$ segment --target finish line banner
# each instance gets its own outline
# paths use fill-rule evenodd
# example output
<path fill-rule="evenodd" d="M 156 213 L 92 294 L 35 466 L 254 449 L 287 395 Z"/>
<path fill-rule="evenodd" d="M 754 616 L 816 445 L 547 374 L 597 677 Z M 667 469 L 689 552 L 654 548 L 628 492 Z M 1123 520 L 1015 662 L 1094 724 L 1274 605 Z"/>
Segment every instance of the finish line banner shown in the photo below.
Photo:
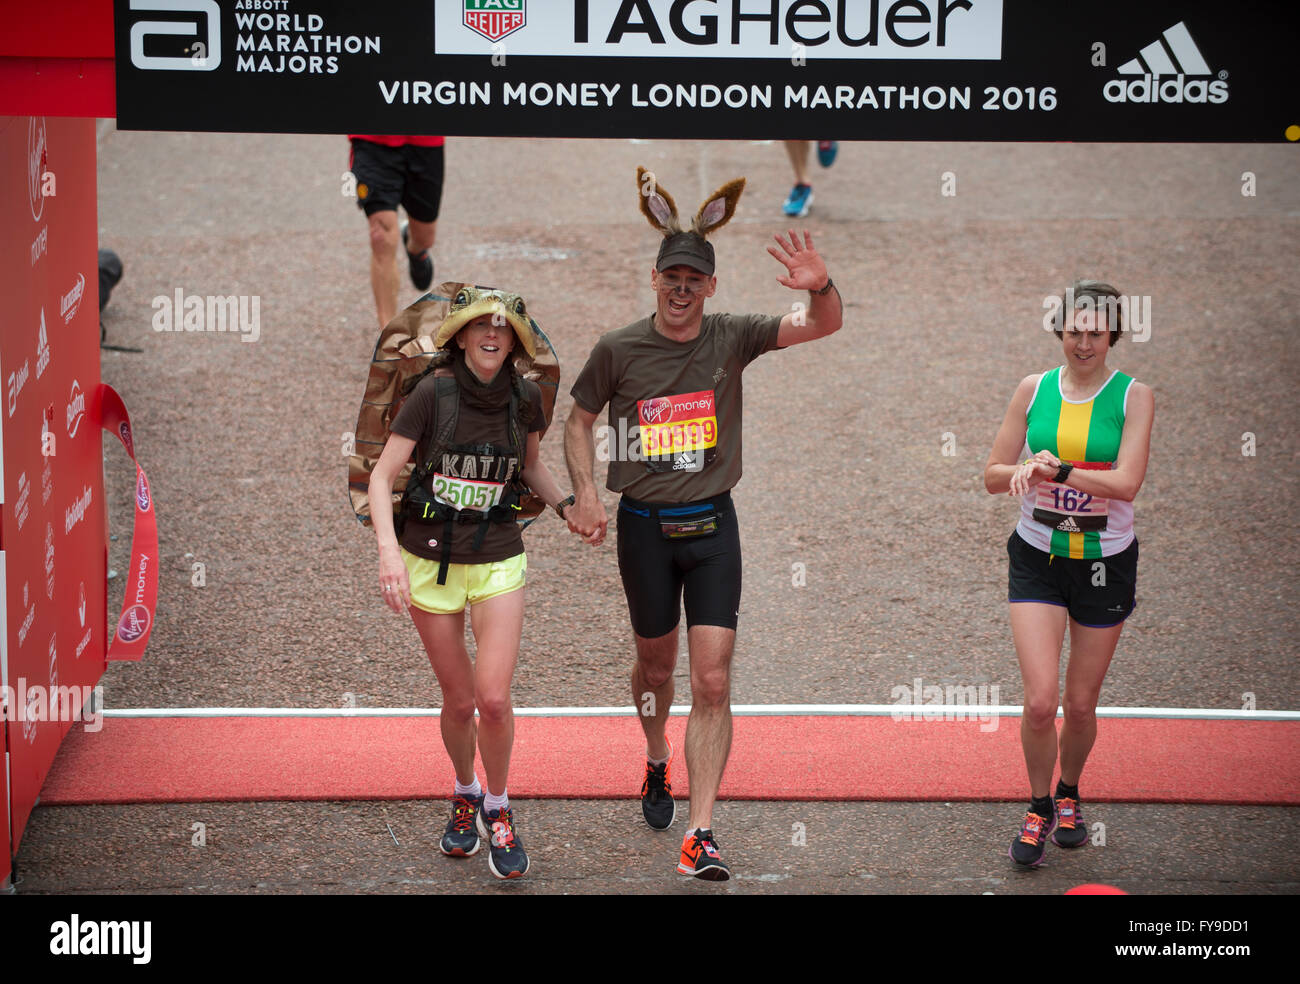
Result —
<path fill-rule="evenodd" d="M 121 129 L 206 131 L 590 137 L 995 141 L 1275 142 L 1300 139 L 1300 111 L 1289 74 L 1291 33 L 1277 20 L 1285 5 L 1247 0 L 1237 3 L 1105 0 L 1067 5 L 1030 0 L 390 0 L 372 5 L 343 0 L 115 0 L 117 115 Z"/>

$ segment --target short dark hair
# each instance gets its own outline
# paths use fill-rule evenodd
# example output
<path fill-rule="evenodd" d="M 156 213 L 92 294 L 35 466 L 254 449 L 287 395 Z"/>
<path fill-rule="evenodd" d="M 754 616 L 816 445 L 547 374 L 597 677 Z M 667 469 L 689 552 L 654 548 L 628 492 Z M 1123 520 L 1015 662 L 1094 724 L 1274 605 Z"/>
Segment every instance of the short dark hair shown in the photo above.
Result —
<path fill-rule="evenodd" d="M 1124 330 L 1122 294 L 1110 284 L 1095 280 L 1080 279 L 1075 281 L 1059 298 L 1060 303 L 1053 317 L 1054 332 L 1058 339 L 1063 337 L 1063 329 L 1066 323 L 1066 311 L 1092 310 L 1106 315 L 1109 332 L 1109 347 L 1114 347 Z"/>

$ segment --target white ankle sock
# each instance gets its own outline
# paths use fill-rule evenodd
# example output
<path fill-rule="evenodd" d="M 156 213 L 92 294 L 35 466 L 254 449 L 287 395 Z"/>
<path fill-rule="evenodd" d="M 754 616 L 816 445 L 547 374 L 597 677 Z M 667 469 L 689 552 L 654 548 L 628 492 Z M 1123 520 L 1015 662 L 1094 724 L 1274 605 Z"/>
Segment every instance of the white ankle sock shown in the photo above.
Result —
<path fill-rule="evenodd" d="M 454 792 L 455 795 L 473 796 L 478 796 L 482 795 L 482 787 L 475 773 L 472 785 L 464 786 L 457 780 L 455 781 Z"/>

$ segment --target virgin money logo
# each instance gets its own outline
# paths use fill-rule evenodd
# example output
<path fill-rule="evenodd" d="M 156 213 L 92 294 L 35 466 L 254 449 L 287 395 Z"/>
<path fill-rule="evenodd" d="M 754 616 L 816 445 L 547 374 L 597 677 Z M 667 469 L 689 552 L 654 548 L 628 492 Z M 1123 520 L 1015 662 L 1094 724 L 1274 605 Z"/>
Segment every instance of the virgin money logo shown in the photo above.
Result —
<path fill-rule="evenodd" d="M 140 472 L 137 478 L 136 498 L 138 507 L 141 512 L 149 512 L 151 505 L 151 495 L 147 480 L 143 472 Z"/>
<path fill-rule="evenodd" d="M 43 187 L 43 174 L 48 170 L 48 157 L 47 136 L 45 118 L 32 117 L 29 123 L 29 136 L 27 157 L 29 202 L 33 219 L 39 221 L 43 213 L 44 198 Z"/>
<path fill-rule="evenodd" d="M 117 638 L 126 643 L 132 643 L 138 640 L 147 632 L 150 622 L 149 610 L 142 604 L 132 606 L 125 611 L 120 618 L 117 630 Z"/>
<path fill-rule="evenodd" d="M 673 409 L 671 399 L 664 397 L 648 399 L 642 404 L 642 418 L 645 423 L 666 423 L 672 421 Z"/>
<path fill-rule="evenodd" d="M 134 453 L 131 430 L 128 422 L 121 421 L 118 428 L 119 435 L 129 455 L 134 458 Z"/>

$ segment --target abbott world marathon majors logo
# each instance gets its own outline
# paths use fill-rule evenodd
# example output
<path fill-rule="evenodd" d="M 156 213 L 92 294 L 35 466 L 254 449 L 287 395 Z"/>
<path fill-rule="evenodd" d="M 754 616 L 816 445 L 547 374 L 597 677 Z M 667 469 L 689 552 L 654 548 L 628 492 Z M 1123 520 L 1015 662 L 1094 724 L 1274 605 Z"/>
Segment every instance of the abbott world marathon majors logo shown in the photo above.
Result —
<path fill-rule="evenodd" d="M 1222 104 L 1228 100 L 1229 90 L 1226 71 L 1219 71 L 1216 78 L 1184 23 L 1181 21 L 1166 30 L 1155 40 L 1141 49 L 1138 56 L 1120 65 L 1117 70 L 1120 77 L 1108 81 L 1103 88 L 1104 99 L 1112 103 L 1181 103 Z"/>
<path fill-rule="evenodd" d="M 134 21 L 130 29 L 130 60 L 134 67 L 145 70 L 194 71 L 213 71 L 219 67 L 222 53 L 220 18 L 221 11 L 215 0 L 130 0 L 129 11 L 167 15 L 170 19 L 163 20 L 143 18 Z"/>

